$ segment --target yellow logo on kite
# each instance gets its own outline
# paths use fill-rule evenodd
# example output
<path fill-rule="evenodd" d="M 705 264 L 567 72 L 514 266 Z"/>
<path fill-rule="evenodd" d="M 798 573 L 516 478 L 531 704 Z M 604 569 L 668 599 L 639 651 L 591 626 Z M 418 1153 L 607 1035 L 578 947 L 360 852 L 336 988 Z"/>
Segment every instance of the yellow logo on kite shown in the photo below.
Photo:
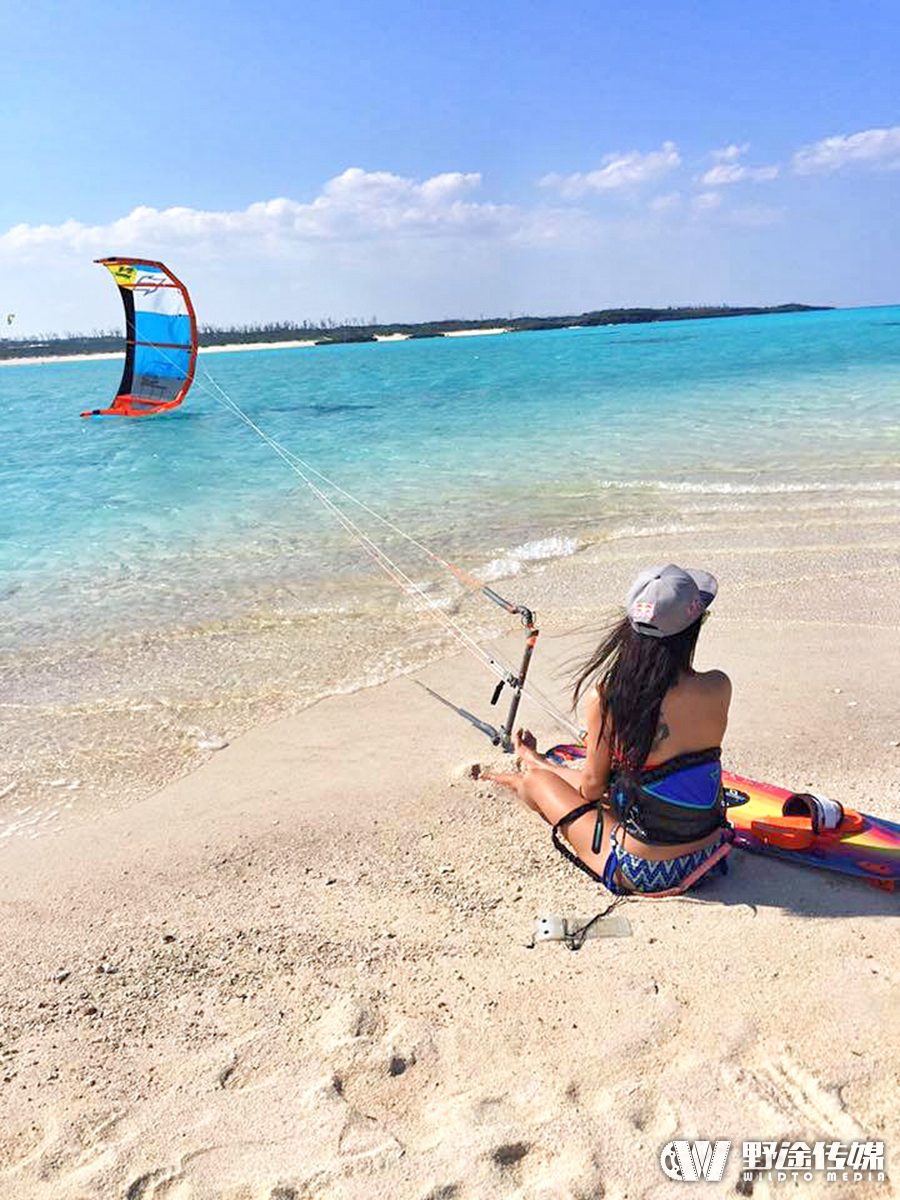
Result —
<path fill-rule="evenodd" d="M 124 264 L 105 264 L 117 283 L 124 285 L 134 285 L 137 279 L 137 270 L 132 266 Z"/>

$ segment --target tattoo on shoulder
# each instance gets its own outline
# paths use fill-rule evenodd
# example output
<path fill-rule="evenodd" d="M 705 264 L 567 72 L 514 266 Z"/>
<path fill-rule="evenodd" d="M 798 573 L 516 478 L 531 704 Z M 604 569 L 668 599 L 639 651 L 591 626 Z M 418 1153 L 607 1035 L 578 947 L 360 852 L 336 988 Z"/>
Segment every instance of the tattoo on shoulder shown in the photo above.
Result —
<path fill-rule="evenodd" d="M 660 720 L 650 748 L 657 748 L 664 740 L 670 736 L 670 731 L 668 725 L 664 720 Z"/>

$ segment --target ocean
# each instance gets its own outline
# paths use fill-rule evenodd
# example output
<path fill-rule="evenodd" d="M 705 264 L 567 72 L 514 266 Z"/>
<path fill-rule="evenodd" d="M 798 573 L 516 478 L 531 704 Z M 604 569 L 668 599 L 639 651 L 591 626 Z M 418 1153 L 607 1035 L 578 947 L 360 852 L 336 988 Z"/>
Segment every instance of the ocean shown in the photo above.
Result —
<path fill-rule="evenodd" d="M 0 644 L 9 777 L 71 769 L 102 744 L 104 723 L 183 739 L 253 720 L 403 671 L 430 651 L 432 633 L 296 474 L 221 403 L 207 374 L 270 436 L 440 555 L 497 584 L 590 546 L 654 530 L 680 531 L 740 510 L 760 514 L 896 506 L 900 495 L 900 307 L 201 355 L 197 381 L 182 409 L 150 420 L 81 420 L 78 412 L 102 404 L 114 393 L 121 369 L 117 361 L 0 366 Z M 335 497 L 417 584 L 448 606 L 458 584 L 364 512 Z M 50 717 L 81 740 L 57 731 L 58 765 L 31 744 Z M 126 791 L 148 783 L 138 769 L 131 778 L 127 748 L 109 778 Z"/>

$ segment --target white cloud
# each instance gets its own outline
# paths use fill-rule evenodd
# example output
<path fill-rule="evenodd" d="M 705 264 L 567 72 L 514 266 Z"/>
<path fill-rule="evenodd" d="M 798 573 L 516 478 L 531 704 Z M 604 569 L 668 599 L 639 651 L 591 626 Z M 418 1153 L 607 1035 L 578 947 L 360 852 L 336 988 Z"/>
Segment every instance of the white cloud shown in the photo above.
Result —
<path fill-rule="evenodd" d="M 496 203 L 484 197 L 479 173 L 447 172 L 422 180 L 352 168 L 327 181 L 309 202 L 284 197 L 258 201 L 238 210 L 139 207 L 118 219 L 101 224 L 72 219 L 56 224 L 20 224 L 0 234 L 0 281 L 9 311 L 20 313 L 20 330 L 83 329 L 116 321 L 106 282 L 98 276 L 90 260 L 108 254 L 145 256 L 169 262 L 189 284 L 204 321 L 335 317 L 376 312 L 399 320 L 503 310 L 520 299 L 516 280 L 531 271 L 543 279 L 547 257 L 589 256 L 609 241 L 610 223 L 576 205 L 539 203 L 526 206 Z M 58 287 L 48 290 L 45 281 L 50 271 Z"/>
<path fill-rule="evenodd" d="M 777 178 L 779 174 L 779 167 L 775 165 L 756 167 L 748 167 L 735 162 L 722 162 L 708 170 L 701 179 L 702 184 L 708 187 L 720 186 L 744 181 L 763 182 Z"/>
<path fill-rule="evenodd" d="M 851 135 L 836 135 L 800 148 L 792 157 L 793 170 L 799 174 L 809 174 L 817 172 L 833 172 L 853 163 L 860 163 L 891 169 L 900 168 L 900 126 L 864 130 Z"/>
<path fill-rule="evenodd" d="M 540 186 L 558 191 L 561 196 L 568 199 L 579 197 L 591 192 L 602 192 L 641 184 L 661 177 L 680 166 L 681 160 L 676 144 L 667 140 L 660 149 L 643 154 L 637 151 L 607 155 L 601 161 L 601 166 L 588 172 L 579 172 L 565 176 L 554 173 L 546 175 L 539 181 Z"/>
<path fill-rule="evenodd" d="M 655 212 L 662 212 L 669 211 L 677 207 L 681 201 L 681 194 L 677 191 L 659 195 L 652 199 L 649 204 L 649 208 Z"/>
<path fill-rule="evenodd" d="M 708 219 L 721 229 L 728 227 L 748 229 L 757 229 L 780 225 L 788 215 L 784 208 L 757 204 L 725 204 L 723 194 L 718 191 L 705 191 L 697 194 L 690 199 L 690 212 L 697 221 Z"/>
<path fill-rule="evenodd" d="M 712 151 L 711 156 L 716 165 L 707 170 L 700 179 L 701 184 L 707 187 L 716 187 L 745 181 L 764 182 L 777 178 L 781 169 L 776 165 L 749 167 L 738 161 L 749 149 L 749 143 L 734 144 Z"/>
<path fill-rule="evenodd" d="M 741 157 L 749 150 L 749 143 L 740 144 L 736 144 L 732 143 L 725 147 L 712 151 L 711 156 L 714 161 L 723 162 L 732 162 Z"/>
<path fill-rule="evenodd" d="M 696 213 L 711 212 L 720 206 L 722 201 L 720 193 L 715 192 L 705 192 L 697 195 L 693 198 L 692 205 Z"/>
<path fill-rule="evenodd" d="M 259 250 L 331 239 L 378 237 L 497 233 L 520 234 L 526 218 L 518 208 L 468 198 L 482 186 L 480 174 L 444 173 L 420 182 L 392 174 L 351 168 L 327 182 L 313 202 L 303 203 L 285 198 L 257 202 L 236 211 L 205 211 L 182 207 L 159 209 L 143 206 L 111 223 L 93 226 L 71 219 L 57 225 L 16 225 L 0 237 L 0 254 L 18 256 L 50 247 L 82 253 L 108 252 L 111 246 L 118 252 L 150 253 L 148 247 L 191 245 L 211 241 L 219 245 L 252 241 Z"/>

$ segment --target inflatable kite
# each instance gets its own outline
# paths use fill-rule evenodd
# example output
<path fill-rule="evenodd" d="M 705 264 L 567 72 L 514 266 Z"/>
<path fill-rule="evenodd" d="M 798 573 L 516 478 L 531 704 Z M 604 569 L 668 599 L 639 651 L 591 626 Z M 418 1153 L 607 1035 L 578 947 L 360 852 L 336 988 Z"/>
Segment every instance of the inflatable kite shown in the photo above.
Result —
<path fill-rule="evenodd" d="M 125 312 L 126 336 L 124 370 L 117 394 L 108 408 L 82 412 L 81 417 L 116 416 L 136 417 L 154 415 L 182 404 L 193 380 L 197 354 L 197 333 L 194 309 L 187 289 L 161 262 L 114 257 L 95 260 L 109 270 L 119 289 Z"/>

